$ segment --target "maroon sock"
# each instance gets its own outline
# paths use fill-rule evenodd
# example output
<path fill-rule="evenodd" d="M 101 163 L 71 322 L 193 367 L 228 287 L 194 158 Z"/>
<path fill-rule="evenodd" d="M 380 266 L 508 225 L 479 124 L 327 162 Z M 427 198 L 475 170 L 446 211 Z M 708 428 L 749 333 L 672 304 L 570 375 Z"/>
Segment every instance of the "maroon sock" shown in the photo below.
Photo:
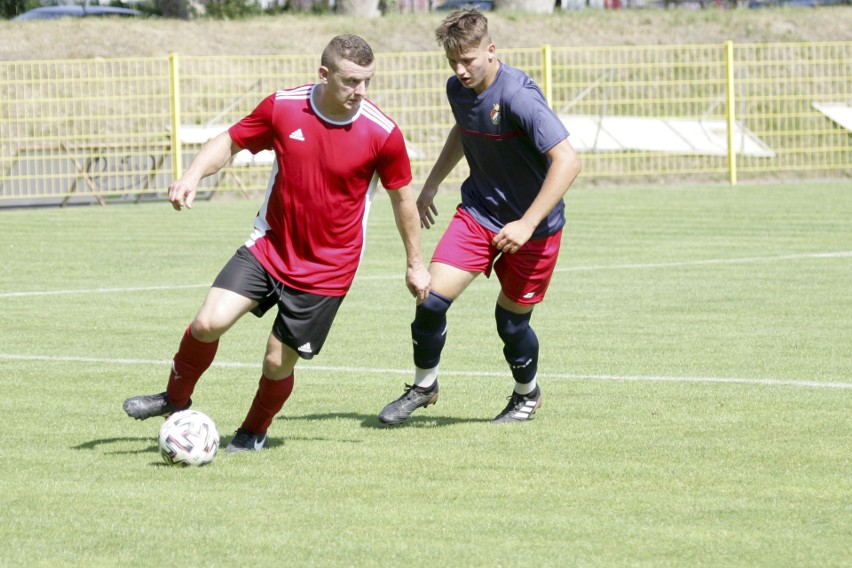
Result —
<path fill-rule="evenodd" d="M 294 373 L 282 380 L 271 380 L 264 376 L 260 377 L 259 386 L 251 407 L 241 427 L 253 433 L 261 434 L 266 433 L 274 417 L 281 409 L 293 390 L 294 382 Z"/>
<path fill-rule="evenodd" d="M 191 335 L 191 324 L 183 335 L 178 352 L 174 355 L 172 370 L 170 374 L 167 389 L 167 395 L 171 403 L 178 408 L 184 408 L 188 402 L 200 377 L 210 366 L 215 356 L 218 346 L 218 340 L 211 343 L 203 343 Z"/>

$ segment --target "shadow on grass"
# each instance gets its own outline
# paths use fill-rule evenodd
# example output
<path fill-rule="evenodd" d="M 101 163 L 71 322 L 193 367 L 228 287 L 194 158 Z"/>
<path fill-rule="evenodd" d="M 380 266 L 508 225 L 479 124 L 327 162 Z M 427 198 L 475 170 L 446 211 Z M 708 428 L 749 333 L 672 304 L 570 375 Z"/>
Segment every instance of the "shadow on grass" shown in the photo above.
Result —
<path fill-rule="evenodd" d="M 137 449 L 128 450 L 105 451 L 102 453 L 113 455 L 127 455 L 151 453 L 159 455 L 160 451 L 156 438 L 152 439 L 148 437 L 114 437 L 93 440 L 76 445 L 71 447 L 71 449 L 78 450 L 95 450 L 102 446 L 108 446 L 114 444 L 125 444 L 129 442 L 138 442 L 146 444 L 145 447 L 141 447 Z M 268 449 L 286 445 L 287 438 L 283 437 L 275 438 L 269 436 L 266 447 Z M 224 452 L 224 448 L 228 445 L 234 436 L 222 436 L 220 439 L 220 452 Z M 314 440 L 323 441 L 321 437 Z M 155 464 L 158 465 L 167 465 L 165 464 Z"/>
<path fill-rule="evenodd" d="M 352 420 L 360 422 L 361 428 L 384 429 L 442 427 L 465 423 L 483 423 L 490 422 L 490 419 L 482 418 L 464 418 L 445 416 L 417 415 L 411 417 L 405 423 L 394 426 L 389 426 L 380 422 L 376 414 L 348 413 L 337 413 L 332 412 L 297 416 L 278 416 L 275 420 L 292 422 L 300 421 Z"/>
<path fill-rule="evenodd" d="M 152 444 L 151 439 L 146 437 L 116 437 L 112 438 L 106 438 L 93 440 L 70 447 L 76 450 L 94 450 L 101 446 L 119 443 L 136 442 L 145 442 L 150 444 L 145 448 L 134 450 L 115 451 L 109 453 L 118 454 L 137 454 L 150 452 L 159 453 L 158 445 L 155 438 Z"/>
<path fill-rule="evenodd" d="M 404 428 L 426 428 L 443 427 L 467 423 L 488 423 L 491 419 L 483 418 L 466 418 L 424 415 L 413 416 L 403 424 L 391 426 L 381 423 L 375 414 L 329 412 L 295 416 L 282 415 L 275 418 L 277 422 L 305 422 L 350 420 L 358 422 L 362 428 L 386 430 L 396 430 Z M 78 450 L 100 451 L 106 454 L 116 455 L 159 454 L 159 448 L 156 437 L 115 437 L 90 440 L 71 447 L 71 449 Z M 298 437 L 289 436 L 268 437 L 266 449 L 273 449 L 284 446 L 289 442 L 301 441 L 324 442 L 322 441 L 338 442 L 342 440 L 331 437 Z M 107 450 L 109 446 L 117 444 L 127 445 L 129 443 L 139 443 L 143 445 L 136 449 Z M 234 437 L 232 436 L 221 436 L 220 445 L 221 453 Z M 361 440 L 352 439 L 345 441 L 361 443 Z M 151 465 L 164 466 L 167 464 L 159 462 Z"/>

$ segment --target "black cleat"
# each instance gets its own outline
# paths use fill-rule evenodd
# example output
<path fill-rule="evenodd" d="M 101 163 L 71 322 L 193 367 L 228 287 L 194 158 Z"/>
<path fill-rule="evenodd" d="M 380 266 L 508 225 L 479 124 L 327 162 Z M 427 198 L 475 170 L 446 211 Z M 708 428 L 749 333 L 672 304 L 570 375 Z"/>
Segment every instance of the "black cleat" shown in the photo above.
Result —
<path fill-rule="evenodd" d="M 396 425 L 406 421 L 415 410 L 421 407 L 425 407 L 436 403 L 439 393 L 439 387 L 437 381 L 428 389 L 424 390 L 412 385 L 406 385 L 406 392 L 399 398 L 385 406 L 378 416 L 379 421 L 387 425 Z"/>
<path fill-rule="evenodd" d="M 528 421 L 541 405 L 542 401 L 541 389 L 537 386 L 532 392 L 526 395 L 521 395 L 515 392 L 508 398 L 509 402 L 502 412 L 491 421 L 494 423 L 508 423 Z"/>
<path fill-rule="evenodd" d="M 228 445 L 225 450 L 228 453 L 255 451 L 259 451 L 265 448 L 267 440 L 266 434 L 259 434 L 251 432 L 240 427 L 235 433 L 234 437 Z"/>
<path fill-rule="evenodd" d="M 122 406 L 129 416 L 138 420 L 145 420 L 150 417 L 159 416 L 166 417 L 180 410 L 187 410 L 191 405 L 191 400 L 189 400 L 186 406 L 180 409 L 171 404 L 165 391 L 159 394 L 138 396 L 127 399 Z"/>

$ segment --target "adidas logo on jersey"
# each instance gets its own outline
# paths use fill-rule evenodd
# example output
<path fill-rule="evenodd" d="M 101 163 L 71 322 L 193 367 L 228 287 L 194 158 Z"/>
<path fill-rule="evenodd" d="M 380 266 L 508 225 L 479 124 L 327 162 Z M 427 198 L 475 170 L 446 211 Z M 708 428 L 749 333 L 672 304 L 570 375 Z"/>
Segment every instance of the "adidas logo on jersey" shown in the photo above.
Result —
<path fill-rule="evenodd" d="M 311 347 L 310 342 L 309 342 L 297 348 L 299 352 L 305 352 L 309 353 L 313 352 Z"/>
<path fill-rule="evenodd" d="M 292 139 L 300 141 L 305 141 L 305 139 L 301 129 L 297 129 L 289 135 L 289 138 Z"/>

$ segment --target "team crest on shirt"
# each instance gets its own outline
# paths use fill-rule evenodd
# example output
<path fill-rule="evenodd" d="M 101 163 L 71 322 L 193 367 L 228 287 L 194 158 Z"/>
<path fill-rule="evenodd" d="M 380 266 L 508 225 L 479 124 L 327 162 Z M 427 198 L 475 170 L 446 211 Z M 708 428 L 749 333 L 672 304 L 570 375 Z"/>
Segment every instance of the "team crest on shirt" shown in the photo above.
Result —
<path fill-rule="evenodd" d="M 495 103 L 492 108 L 490 112 L 490 118 L 493 125 L 499 125 L 500 121 L 500 103 Z"/>

